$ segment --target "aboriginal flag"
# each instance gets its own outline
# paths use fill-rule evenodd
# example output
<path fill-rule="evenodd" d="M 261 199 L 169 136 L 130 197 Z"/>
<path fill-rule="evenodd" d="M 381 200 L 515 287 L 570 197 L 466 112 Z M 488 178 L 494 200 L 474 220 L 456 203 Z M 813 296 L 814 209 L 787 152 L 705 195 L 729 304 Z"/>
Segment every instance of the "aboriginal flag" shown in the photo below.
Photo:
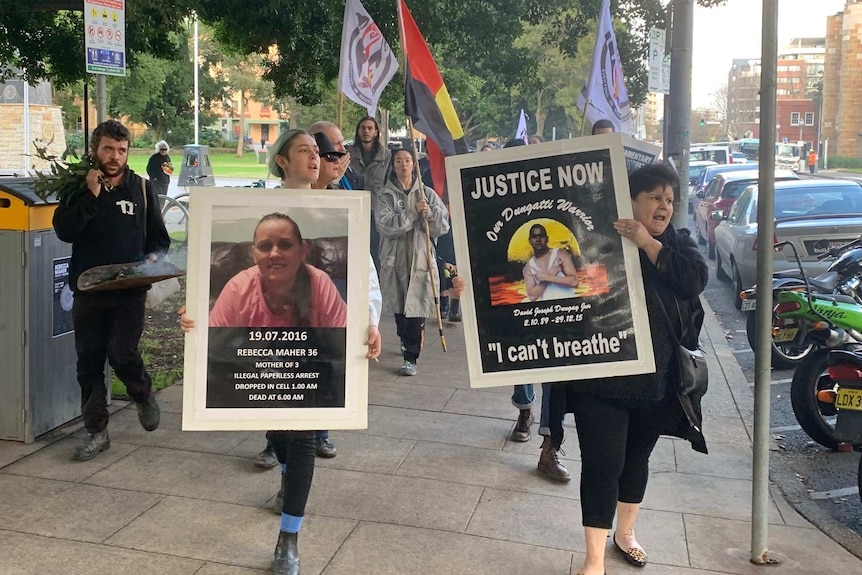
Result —
<path fill-rule="evenodd" d="M 413 119 L 414 128 L 426 135 L 427 153 L 435 190 L 442 198 L 445 188 L 445 157 L 468 152 L 462 128 L 450 97 L 436 64 L 412 16 L 403 0 L 399 0 L 398 8 L 405 59 L 405 114 Z"/>

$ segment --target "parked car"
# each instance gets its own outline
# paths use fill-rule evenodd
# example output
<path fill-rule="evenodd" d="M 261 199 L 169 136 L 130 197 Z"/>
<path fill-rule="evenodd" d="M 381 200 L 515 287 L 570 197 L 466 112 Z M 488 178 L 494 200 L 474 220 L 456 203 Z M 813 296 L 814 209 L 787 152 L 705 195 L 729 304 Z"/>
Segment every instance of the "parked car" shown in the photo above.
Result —
<path fill-rule="evenodd" d="M 731 154 L 730 163 L 738 164 L 736 163 L 742 164 L 749 163 L 749 160 L 746 155 L 742 152 L 732 152 Z"/>
<path fill-rule="evenodd" d="M 862 186 L 852 180 L 816 179 L 779 181 L 775 183 L 774 206 L 775 232 L 765 249 L 771 249 L 773 242 L 794 241 L 805 271 L 813 277 L 825 271 L 830 261 L 817 261 L 816 256 L 826 253 L 831 247 L 845 244 L 862 234 Z M 757 211 L 758 185 L 751 185 L 741 192 L 725 218 L 722 211 L 716 210 L 710 216 L 722 221 L 715 229 L 715 244 L 716 271 L 718 280 L 734 282 L 736 305 L 740 306 L 739 292 L 756 283 L 757 231 Z M 780 251 L 773 254 L 773 271 L 797 269 L 792 255 Z"/>
<path fill-rule="evenodd" d="M 730 163 L 730 146 L 726 143 L 693 143 L 690 147 L 690 161 L 698 161 L 709 160 L 714 161 L 719 164 L 726 164 Z"/>
<path fill-rule="evenodd" d="M 701 174 L 695 186 L 695 194 L 703 193 L 711 181 L 717 174 L 735 171 L 754 170 L 758 169 L 758 163 L 748 164 L 721 164 L 707 167 Z"/>
<path fill-rule="evenodd" d="M 715 258 L 715 229 L 720 221 L 710 218 L 710 214 L 717 210 L 721 210 L 726 218 L 734 201 L 743 189 L 758 182 L 759 172 L 755 169 L 727 172 L 716 175 L 702 193 L 698 193 L 699 200 L 694 211 L 695 231 L 698 243 L 708 245 L 708 258 Z M 781 181 L 800 178 L 797 174 L 789 170 L 775 170 L 775 181 Z"/>
<path fill-rule="evenodd" d="M 695 193 L 697 183 L 702 173 L 707 167 L 717 165 L 716 162 L 709 160 L 694 160 L 689 162 L 688 211 L 689 213 L 693 213 L 693 209 L 696 202 Z"/>

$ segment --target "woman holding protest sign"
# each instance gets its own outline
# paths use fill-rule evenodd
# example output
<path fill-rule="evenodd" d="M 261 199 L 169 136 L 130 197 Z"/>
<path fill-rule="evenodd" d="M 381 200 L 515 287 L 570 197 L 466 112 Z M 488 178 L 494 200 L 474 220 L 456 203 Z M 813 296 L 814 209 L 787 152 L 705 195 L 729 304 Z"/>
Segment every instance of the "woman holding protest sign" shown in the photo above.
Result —
<path fill-rule="evenodd" d="M 260 289 L 244 290 L 242 294 L 222 293 L 217 301 L 210 316 L 210 325 L 232 325 L 242 320 L 253 322 L 260 320 L 244 312 L 243 302 L 257 301 L 258 314 L 266 321 L 270 319 L 280 327 L 290 327 L 297 323 L 311 327 L 345 327 L 347 309 L 329 278 L 317 277 L 313 268 L 303 262 L 301 234 L 295 223 L 283 214 L 273 214 L 264 217 L 255 229 L 253 248 L 257 270 L 247 270 L 241 274 L 262 275 Z M 281 509 L 281 526 L 274 557 L 274 575 L 296 575 L 300 573 L 297 539 L 302 523 L 314 472 L 315 454 L 315 431 L 268 431 L 267 435 L 282 466 Z M 281 178 L 284 189 L 309 189 L 318 179 L 320 168 L 319 150 L 315 139 L 302 130 L 293 129 L 283 133 L 270 148 L 269 169 L 272 174 Z M 380 301 L 375 270 L 372 266 L 369 276 L 370 285 L 369 320 L 366 357 L 373 359 L 380 354 L 381 342 L 377 328 L 380 312 Z M 181 308 L 181 326 L 186 331 L 193 329 L 195 324 Z M 246 323 L 257 327 L 261 323 Z"/>
<path fill-rule="evenodd" d="M 664 165 L 650 164 L 630 173 L 629 182 L 634 219 L 618 219 L 613 225 L 619 235 L 639 249 L 656 369 L 655 373 L 566 383 L 554 386 L 551 402 L 552 440 L 557 447 L 562 443 L 562 426 L 555 423 L 561 421 L 564 411 L 574 413 L 581 453 L 581 504 L 586 544 L 586 558 L 579 575 L 603 575 L 606 538 L 616 516 L 616 529 L 612 536 L 614 546 L 627 562 L 640 568 L 646 564 L 647 555 L 635 536 L 634 525 L 647 485 L 649 458 L 660 435 L 667 434 L 688 439 L 696 451 L 707 452 L 701 429 L 700 395 L 679 395 L 678 388 L 677 340 L 690 349 L 695 349 L 704 315 L 699 299 L 708 280 L 708 266 L 687 229 L 675 230 L 671 224 L 674 195 L 679 189 L 679 181 L 674 171 Z M 667 337 L 670 330 L 677 338 Z"/>

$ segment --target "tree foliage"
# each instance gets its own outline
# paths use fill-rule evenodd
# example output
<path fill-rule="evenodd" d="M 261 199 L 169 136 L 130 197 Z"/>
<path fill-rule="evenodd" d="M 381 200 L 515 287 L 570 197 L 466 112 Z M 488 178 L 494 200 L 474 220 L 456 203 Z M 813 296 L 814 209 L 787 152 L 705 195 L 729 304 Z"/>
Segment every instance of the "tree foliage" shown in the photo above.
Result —
<path fill-rule="evenodd" d="M 192 40 L 190 29 L 186 28 L 172 35 L 173 52 L 170 58 L 161 58 L 148 54 L 141 54 L 125 78 L 108 77 L 108 99 L 109 111 L 112 116 L 126 115 L 132 120 L 147 125 L 157 138 L 163 138 L 172 144 L 183 144 L 193 139 L 191 124 L 194 117 L 194 103 L 190 89 L 194 82 L 194 70 L 190 64 L 192 56 L 189 44 Z M 212 105 L 221 105 L 227 85 L 223 76 L 213 69 L 214 64 L 211 60 L 201 59 L 199 78 L 200 115 L 204 126 L 215 118 Z"/>
<path fill-rule="evenodd" d="M 519 106 L 544 110 L 552 95 L 555 101 L 546 113 L 575 117 L 566 107 L 573 97 L 568 87 L 541 94 L 543 104 L 538 106 L 536 85 L 554 86 L 551 75 L 569 72 L 592 55 L 582 42 L 593 31 L 602 0 L 408 0 L 409 8 L 427 40 L 469 132 L 488 133 L 511 122 Z M 311 107 L 329 99 L 338 70 L 344 0 L 250 0 L 240 7 L 235 0 L 129 0 L 126 4 L 126 45 L 131 83 L 148 75 L 160 77 L 153 69 L 155 63 L 176 60 L 177 36 L 182 36 L 195 9 L 201 21 L 211 26 L 215 40 L 229 57 L 260 59 L 258 64 L 275 100 Z M 24 69 L 27 79 L 48 78 L 58 87 L 78 82 L 84 77 L 82 0 L 0 0 L 0 77 L 20 73 L 3 65 Z M 637 106 L 646 96 L 647 31 L 654 25 L 664 25 L 666 0 L 611 0 L 612 11 L 618 23 L 617 37 L 630 99 Z M 362 0 L 395 52 L 400 53 L 395 0 Z M 385 91 L 380 105 L 400 111 L 402 82 L 400 73 Z M 173 69 L 165 73 L 165 90 L 175 90 L 186 76 Z M 720 5 L 727 0 L 696 0 L 702 6 Z M 530 41 L 523 41 L 524 35 L 534 35 Z M 532 27 L 541 26 L 539 37 Z M 128 93 L 130 103 L 138 96 Z M 542 59 L 554 54 L 552 61 Z"/>

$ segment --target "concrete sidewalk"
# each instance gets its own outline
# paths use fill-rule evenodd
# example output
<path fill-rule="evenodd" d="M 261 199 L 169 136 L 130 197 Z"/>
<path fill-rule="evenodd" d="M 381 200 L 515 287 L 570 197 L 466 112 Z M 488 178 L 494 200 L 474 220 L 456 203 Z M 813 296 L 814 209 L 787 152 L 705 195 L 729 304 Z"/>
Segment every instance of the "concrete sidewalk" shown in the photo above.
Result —
<path fill-rule="evenodd" d="M 584 550 L 577 479 L 565 485 L 548 482 L 536 471 L 540 442 L 535 426 L 532 442 L 520 445 L 506 440 L 518 413 L 510 402 L 511 388 L 469 390 L 463 334 L 459 325 L 449 324 L 445 332 L 450 351 L 444 355 L 431 325 L 416 378 L 398 377 L 400 358 L 392 318 L 381 325 L 385 345 L 380 364 L 371 363 L 369 429 L 361 432 L 332 432 L 339 456 L 318 461 L 300 546 L 304 575 L 568 575 L 576 573 Z M 118 405 L 110 424 L 112 448 L 89 463 L 70 462 L 71 447 L 83 434 L 78 424 L 32 446 L 0 441 L 0 575 L 71 575 L 249 575 L 269 572 L 279 521 L 267 508 L 278 488 L 279 471 L 255 471 L 251 459 L 265 445 L 262 432 L 180 432 L 181 385 L 161 391 L 162 421 L 159 431 L 143 432 L 133 407 Z M 649 553 L 649 564 L 644 571 L 628 566 L 609 548 L 608 575 L 643 573 L 654 575 L 737 574 L 848 574 L 862 572 L 862 562 L 816 529 L 792 509 L 774 489 L 770 509 L 770 556 L 781 561 L 778 567 L 761 568 L 748 562 L 751 510 L 751 392 L 709 308 L 703 339 L 710 352 L 711 388 L 704 401 L 709 457 L 693 452 L 686 442 L 662 438 L 652 458 L 652 476 L 637 527 L 639 539 Z M 570 419 L 564 461 L 575 479 L 579 473 L 578 447 Z"/>

